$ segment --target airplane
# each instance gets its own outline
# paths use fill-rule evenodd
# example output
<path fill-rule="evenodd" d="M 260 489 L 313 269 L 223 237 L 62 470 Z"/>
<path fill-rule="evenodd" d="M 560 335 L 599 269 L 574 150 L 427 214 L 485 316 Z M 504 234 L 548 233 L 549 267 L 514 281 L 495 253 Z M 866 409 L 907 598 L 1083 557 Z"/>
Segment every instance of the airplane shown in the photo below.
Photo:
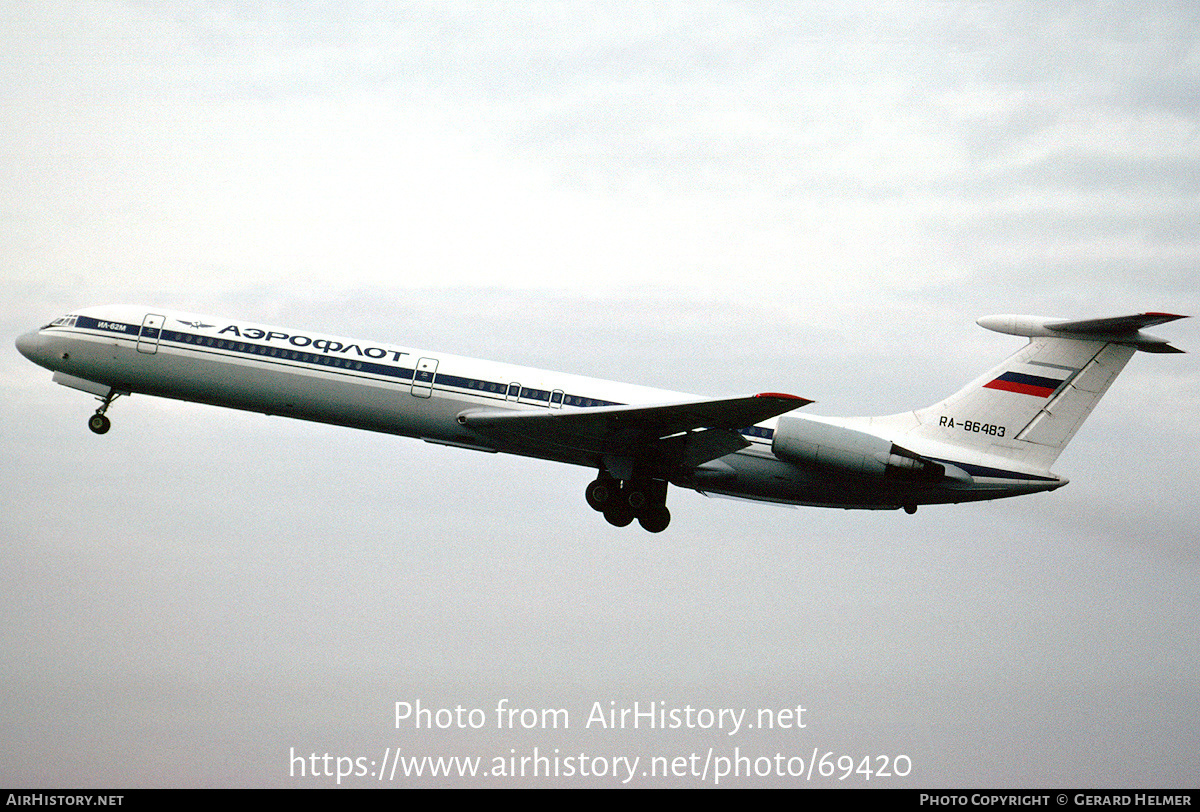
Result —
<path fill-rule="evenodd" d="M 791 414 L 813 400 L 771 391 L 743 397 L 710 398 L 392 345 L 149 307 L 106 306 L 76 310 L 16 339 L 24 357 L 54 372 L 53 381 L 94 395 L 101 403 L 87 423 L 97 435 L 110 431 L 109 406 L 121 395 L 152 395 L 411 437 L 450 447 L 521 455 L 587 467 L 598 472 L 585 490 L 586 503 L 620 528 L 637 521 L 648 532 L 662 532 L 671 520 L 665 501 L 669 484 L 711 495 L 793 505 L 915 511 L 918 505 L 987 500 L 1055 490 L 1069 481 L 1049 469 L 1134 352 L 1183 352 L 1142 329 L 1185 317 L 1157 312 L 1084 320 L 1008 315 L 980 318 L 980 327 L 1029 339 L 1025 346 L 945 400 L 924 408 L 883 417 L 843 418 Z"/>

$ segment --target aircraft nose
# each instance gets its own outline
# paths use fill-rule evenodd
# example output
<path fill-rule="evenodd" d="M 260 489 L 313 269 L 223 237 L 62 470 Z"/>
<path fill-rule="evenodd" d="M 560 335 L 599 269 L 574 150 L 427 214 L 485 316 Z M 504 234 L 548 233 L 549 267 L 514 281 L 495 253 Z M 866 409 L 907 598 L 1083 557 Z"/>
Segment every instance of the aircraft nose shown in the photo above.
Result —
<path fill-rule="evenodd" d="M 28 359 L 36 363 L 40 363 L 45 355 L 47 340 L 37 331 L 31 331 L 19 336 L 16 340 L 16 346 L 19 352 Z"/>

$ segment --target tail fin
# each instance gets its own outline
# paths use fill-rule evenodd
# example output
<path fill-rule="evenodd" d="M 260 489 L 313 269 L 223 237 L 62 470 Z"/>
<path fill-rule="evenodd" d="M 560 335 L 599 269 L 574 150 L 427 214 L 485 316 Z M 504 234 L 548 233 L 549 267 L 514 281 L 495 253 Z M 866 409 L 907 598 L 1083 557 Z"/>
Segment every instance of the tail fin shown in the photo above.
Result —
<path fill-rule="evenodd" d="M 1075 321 L 1028 316 L 990 316 L 977 321 L 987 329 L 1030 337 L 1029 344 L 943 402 L 914 412 L 921 426 L 914 431 L 922 437 L 969 448 L 1047 471 L 1136 350 L 1155 352 L 1182 352 L 1162 339 L 1141 333 L 1140 328 L 1184 317 L 1162 313 L 1148 313 L 1131 316 Z"/>

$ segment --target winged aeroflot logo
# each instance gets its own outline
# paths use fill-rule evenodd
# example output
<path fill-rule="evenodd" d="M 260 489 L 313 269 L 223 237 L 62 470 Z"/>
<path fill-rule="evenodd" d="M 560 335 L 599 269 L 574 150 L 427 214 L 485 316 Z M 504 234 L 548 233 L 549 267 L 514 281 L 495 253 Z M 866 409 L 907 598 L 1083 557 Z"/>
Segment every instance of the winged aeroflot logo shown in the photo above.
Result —
<path fill-rule="evenodd" d="M 215 326 L 216 325 L 207 324 L 200 321 L 188 322 L 180 320 L 176 320 L 181 324 L 196 329 L 202 329 Z"/>

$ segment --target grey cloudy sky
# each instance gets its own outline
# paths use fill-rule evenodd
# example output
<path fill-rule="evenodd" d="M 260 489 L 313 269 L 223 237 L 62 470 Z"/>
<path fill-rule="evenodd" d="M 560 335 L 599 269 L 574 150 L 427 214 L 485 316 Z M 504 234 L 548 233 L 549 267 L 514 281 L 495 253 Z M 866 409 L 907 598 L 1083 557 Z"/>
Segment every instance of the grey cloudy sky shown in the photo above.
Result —
<path fill-rule="evenodd" d="M 388 745 L 412 755 L 522 755 L 536 747 L 605 756 L 792 755 L 910 756 L 912 774 L 870 786 L 1193 786 L 1200 771 L 1199 532 L 1200 330 L 1189 320 L 1157 329 L 1193 355 L 1135 357 L 1057 465 L 1070 487 L 1025 499 L 897 513 L 790 510 L 671 492 L 672 527 L 660 536 L 609 527 L 582 502 L 589 471 L 431 447 L 414 441 L 137 397 L 115 404 L 113 432 L 99 439 L 83 427 L 94 403 L 19 357 L 10 338 L 81 305 L 137 302 L 413 345 L 709 395 L 785 390 L 816 399 L 815 414 L 887 414 L 936 402 L 1021 343 L 976 328 L 974 318 L 1003 311 L 1084 317 L 1154 310 L 1200 315 L 1200 11 L 1190 3 L 268 3 L 74 2 L 0 5 L 0 275 L 9 294 L 0 302 L 3 476 L 0 631 L 4 786 L 332 786 L 333 779 L 295 777 L 290 752 L 377 758 Z M 802 731 L 601 730 L 583 725 L 594 702 L 759 709 L 806 706 Z M 570 730 L 417 731 L 392 724 L 395 701 L 491 709 L 502 697 L 519 706 L 568 708 Z M 638 779 L 637 783 L 695 787 L 696 778 Z M 769 776 L 739 785 L 806 785 Z M 519 784 L 618 783 L 533 778 Z"/>

